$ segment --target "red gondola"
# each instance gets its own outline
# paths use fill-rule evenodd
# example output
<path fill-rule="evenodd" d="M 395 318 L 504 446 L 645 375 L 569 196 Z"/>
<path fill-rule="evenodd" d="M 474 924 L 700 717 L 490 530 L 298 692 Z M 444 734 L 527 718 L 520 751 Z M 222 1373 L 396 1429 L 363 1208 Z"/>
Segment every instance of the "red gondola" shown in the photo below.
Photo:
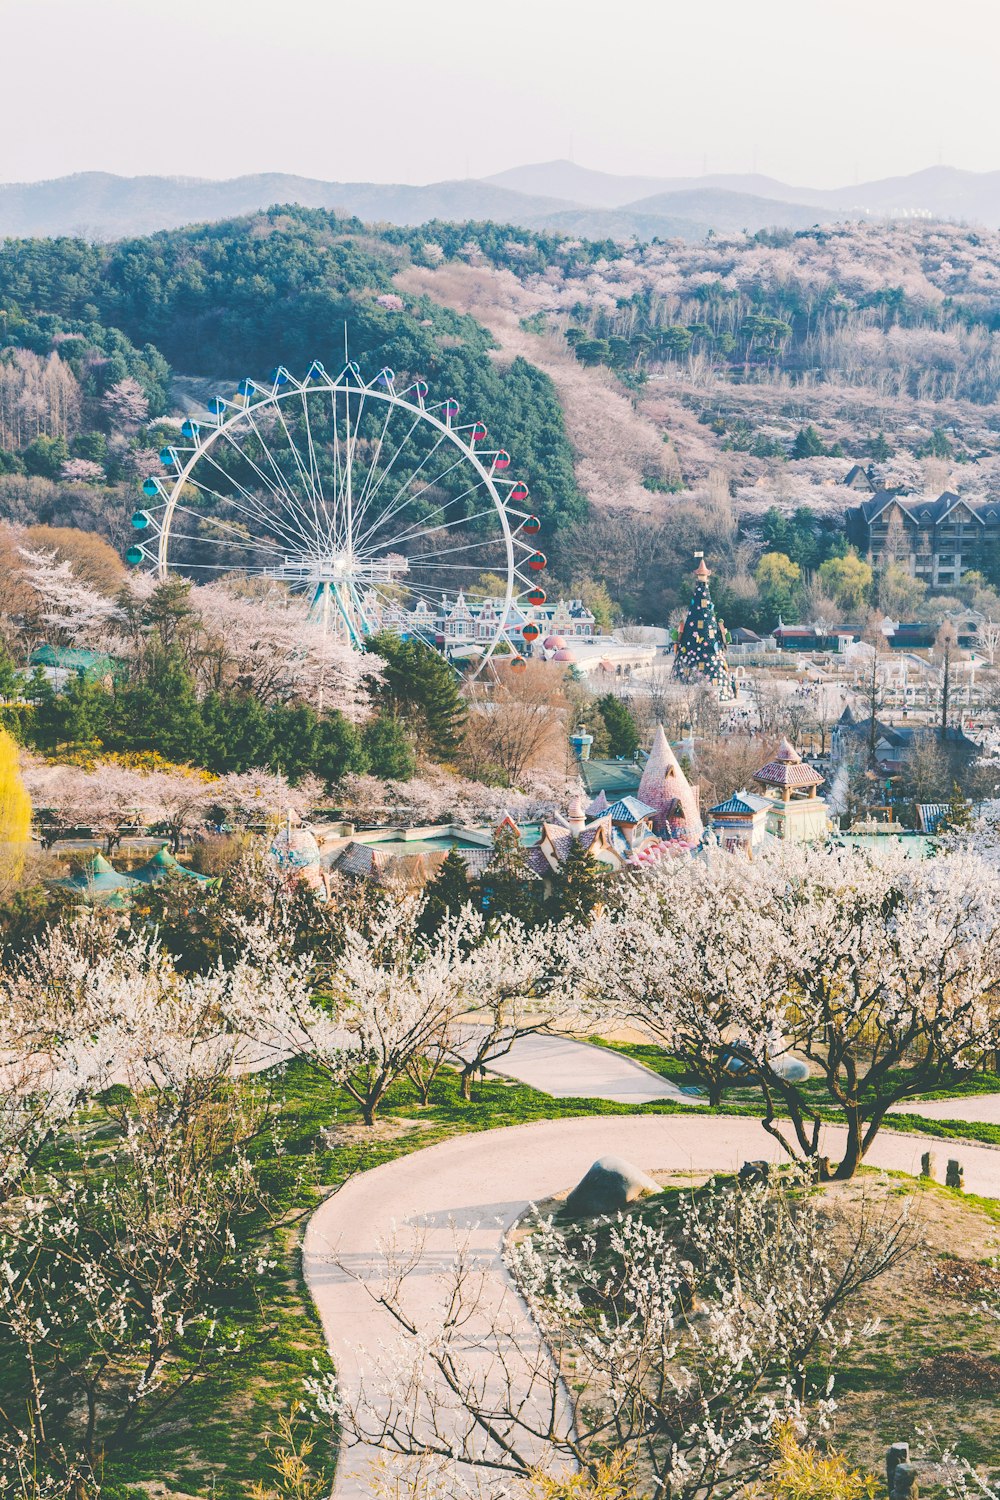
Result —
<path fill-rule="evenodd" d="M 447 420 L 451 420 L 460 413 L 460 404 L 453 398 L 448 398 L 444 404 L 444 413 Z"/>
<path fill-rule="evenodd" d="M 547 566 L 547 560 L 544 554 L 540 552 L 535 552 L 528 558 L 528 567 L 533 571 L 541 571 Z"/>
<path fill-rule="evenodd" d="M 525 533 L 531 535 L 537 534 L 541 528 L 541 522 L 537 516 L 531 515 L 524 522 L 522 528 Z"/>
<path fill-rule="evenodd" d="M 471 435 L 471 442 L 475 443 L 484 440 L 488 434 L 486 426 L 479 422 L 474 424 Z"/>
<path fill-rule="evenodd" d="M 546 601 L 546 594 L 544 590 L 536 587 L 530 590 L 526 596 L 529 604 L 535 607 L 541 607 Z"/>
<path fill-rule="evenodd" d="M 494 462 L 494 468 L 498 470 L 506 469 L 510 466 L 511 460 L 509 453 L 503 450 L 496 454 Z"/>
<path fill-rule="evenodd" d="M 526 667 L 525 659 L 519 656 L 515 656 L 511 661 L 510 666 L 511 671 L 518 672 L 523 672 Z"/>
<path fill-rule="evenodd" d="M 527 500 L 529 491 L 527 485 L 522 482 L 517 482 L 513 487 L 509 497 L 512 502 L 519 504 Z"/>
<path fill-rule="evenodd" d="M 522 634 L 525 641 L 532 642 L 538 639 L 540 632 L 539 628 L 536 624 L 529 622 L 523 626 Z"/>

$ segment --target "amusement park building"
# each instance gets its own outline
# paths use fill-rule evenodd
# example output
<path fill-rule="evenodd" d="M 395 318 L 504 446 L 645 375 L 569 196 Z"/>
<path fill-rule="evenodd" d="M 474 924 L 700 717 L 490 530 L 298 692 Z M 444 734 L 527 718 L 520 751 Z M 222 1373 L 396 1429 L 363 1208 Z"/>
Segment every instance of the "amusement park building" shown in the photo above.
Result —
<path fill-rule="evenodd" d="M 503 600 L 496 598 L 468 598 L 461 591 L 454 600 L 443 596 L 438 607 L 434 610 L 422 598 L 411 611 L 399 606 L 382 611 L 382 625 L 437 642 L 446 651 L 459 651 L 491 641 L 495 636 L 503 611 Z M 514 602 L 508 615 L 508 630 L 516 642 L 526 626 L 536 626 L 539 644 L 558 635 L 566 639 L 589 640 L 595 636 L 595 617 L 582 601 L 561 599 L 535 606 L 522 602 Z"/>

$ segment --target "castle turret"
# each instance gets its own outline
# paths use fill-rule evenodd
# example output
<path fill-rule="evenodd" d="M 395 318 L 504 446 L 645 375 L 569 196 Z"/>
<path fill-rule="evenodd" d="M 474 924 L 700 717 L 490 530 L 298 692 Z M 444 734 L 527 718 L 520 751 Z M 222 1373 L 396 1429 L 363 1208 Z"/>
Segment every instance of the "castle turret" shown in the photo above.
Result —
<path fill-rule="evenodd" d="M 658 830 L 671 832 L 693 843 L 699 843 L 703 833 L 703 826 L 696 794 L 687 779 L 668 741 L 662 726 L 658 725 L 648 760 L 644 769 L 637 793 L 639 800 L 656 809 Z"/>

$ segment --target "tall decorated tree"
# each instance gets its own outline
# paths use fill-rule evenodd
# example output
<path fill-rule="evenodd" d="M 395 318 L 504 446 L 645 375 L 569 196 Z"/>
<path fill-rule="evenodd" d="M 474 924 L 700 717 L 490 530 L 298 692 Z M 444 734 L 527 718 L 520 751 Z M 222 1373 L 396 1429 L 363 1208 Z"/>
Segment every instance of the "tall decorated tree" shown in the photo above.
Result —
<path fill-rule="evenodd" d="M 709 589 L 710 572 L 702 555 L 695 576 L 695 585 L 689 609 L 677 644 L 673 668 L 674 676 L 685 682 L 706 681 L 728 692 L 731 688 L 730 675 L 725 653 L 725 640 L 723 630 L 717 618 Z"/>

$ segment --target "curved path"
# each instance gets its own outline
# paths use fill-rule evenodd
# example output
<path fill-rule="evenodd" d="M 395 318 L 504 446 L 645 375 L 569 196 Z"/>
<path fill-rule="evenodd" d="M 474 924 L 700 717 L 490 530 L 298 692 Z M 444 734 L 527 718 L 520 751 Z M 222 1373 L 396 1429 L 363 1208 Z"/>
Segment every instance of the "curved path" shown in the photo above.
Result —
<path fill-rule="evenodd" d="M 917 1100 L 896 1106 L 891 1113 L 895 1115 L 915 1114 L 931 1120 L 958 1121 L 991 1124 L 1000 1124 L 1000 1093 L 958 1096 L 949 1098 L 923 1101 Z"/>
<path fill-rule="evenodd" d="M 529 1203 L 552 1195 L 576 1183 L 597 1156 L 614 1151 L 650 1171 L 733 1170 L 748 1158 L 779 1159 L 777 1144 L 754 1119 L 676 1115 L 564 1119 L 460 1136 L 356 1176 L 317 1210 L 308 1226 L 303 1255 L 305 1277 L 317 1305 L 342 1387 L 355 1391 L 364 1373 L 371 1374 L 375 1350 L 383 1343 L 389 1368 L 397 1332 L 391 1319 L 375 1299 L 385 1274 L 375 1257 L 375 1246 L 395 1238 L 421 1236 L 416 1272 L 405 1283 L 405 1307 L 418 1325 L 432 1329 L 440 1323 L 445 1287 L 440 1275 L 455 1259 L 454 1226 L 469 1226 L 470 1245 L 488 1271 L 488 1305 L 479 1326 L 487 1327 L 504 1308 L 516 1317 L 520 1308 L 500 1259 L 504 1234 Z M 948 1141 L 947 1151 L 963 1163 L 968 1191 L 1000 1197 L 1000 1149 Z M 930 1138 L 882 1131 L 868 1156 L 869 1165 L 915 1173 Z M 343 1500 L 360 1500 L 371 1493 L 364 1476 L 372 1451 L 357 1447 L 344 1453 L 334 1493 Z M 843 1132 L 829 1126 L 824 1139 L 833 1153 Z"/>
<path fill-rule="evenodd" d="M 705 1099 L 688 1095 L 675 1084 L 628 1056 L 613 1050 L 559 1035 L 540 1033 L 519 1038 L 507 1054 L 489 1065 L 486 1071 L 515 1079 L 555 1098 L 605 1099 L 632 1104 L 667 1099 L 690 1105 L 705 1104 Z"/>

